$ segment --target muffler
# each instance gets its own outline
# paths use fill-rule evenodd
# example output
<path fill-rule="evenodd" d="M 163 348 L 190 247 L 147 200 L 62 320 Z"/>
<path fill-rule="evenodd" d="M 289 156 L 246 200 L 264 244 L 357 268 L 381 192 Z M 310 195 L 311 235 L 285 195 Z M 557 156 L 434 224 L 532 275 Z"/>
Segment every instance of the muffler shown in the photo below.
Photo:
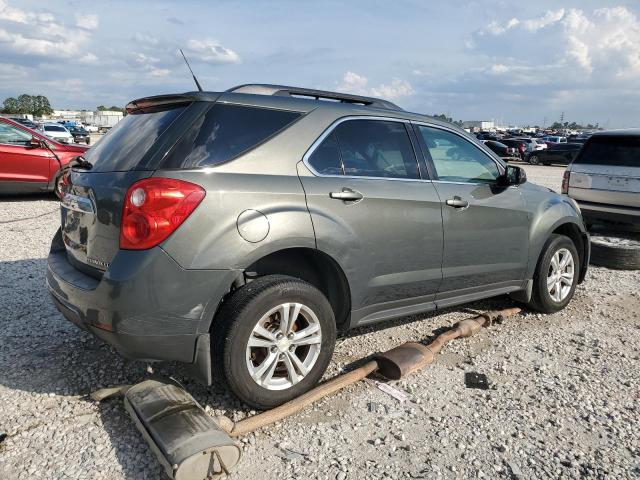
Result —
<path fill-rule="evenodd" d="M 241 450 L 212 417 L 208 415 L 195 399 L 176 383 L 151 379 L 132 386 L 125 393 L 125 406 L 140 432 L 149 445 L 170 478 L 177 480 L 207 480 L 214 479 L 226 474 L 241 460 Z"/>

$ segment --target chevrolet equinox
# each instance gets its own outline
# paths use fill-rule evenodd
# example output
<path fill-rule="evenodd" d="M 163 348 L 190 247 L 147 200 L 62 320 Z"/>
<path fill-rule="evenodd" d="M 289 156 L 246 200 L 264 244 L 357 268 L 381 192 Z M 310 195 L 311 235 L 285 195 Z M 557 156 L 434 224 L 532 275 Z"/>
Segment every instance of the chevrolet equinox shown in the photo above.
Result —
<path fill-rule="evenodd" d="M 579 208 L 572 199 L 526 181 L 524 170 L 506 163 L 464 131 L 448 123 L 405 111 L 386 100 L 307 89 L 270 85 L 245 85 L 220 93 L 200 92 L 142 98 L 127 104 L 128 115 L 65 173 L 60 229 L 54 237 L 48 259 L 47 284 L 56 305 L 66 318 L 113 346 L 124 357 L 146 361 L 176 361 L 185 363 L 191 376 L 209 385 L 217 374 L 240 399 L 256 408 L 269 408 L 296 397 L 318 382 L 330 361 L 338 331 L 505 294 L 546 314 L 565 308 L 586 273 L 590 249 Z"/>

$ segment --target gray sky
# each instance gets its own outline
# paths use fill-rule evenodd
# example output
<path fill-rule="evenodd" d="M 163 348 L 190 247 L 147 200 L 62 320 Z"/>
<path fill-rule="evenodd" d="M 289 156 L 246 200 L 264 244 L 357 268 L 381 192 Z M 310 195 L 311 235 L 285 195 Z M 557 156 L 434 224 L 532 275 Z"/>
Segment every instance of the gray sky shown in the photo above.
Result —
<path fill-rule="evenodd" d="M 494 119 L 503 123 L 540 125 L 558 120 L 562 112 L 568 121 L 597 123 L 608 128 L 640 126 L 640 1 L 500 1 L 496 0 L 429 2 L 415 0 L 327 1 L 137 1 L 104 0 L 99 2 L 0 0 L 0 100 L 23 93 L 47 95 L 55 108 L 94 108 L 98 105 L 122 105 L 136 97 L 195 89 L 177 49 L 183 47 L 205 90 L 222 90 L 241 83 L 281 83 L 385 97 L 412 111 L 431 114 L 446 113 L 458 120 Z"/>

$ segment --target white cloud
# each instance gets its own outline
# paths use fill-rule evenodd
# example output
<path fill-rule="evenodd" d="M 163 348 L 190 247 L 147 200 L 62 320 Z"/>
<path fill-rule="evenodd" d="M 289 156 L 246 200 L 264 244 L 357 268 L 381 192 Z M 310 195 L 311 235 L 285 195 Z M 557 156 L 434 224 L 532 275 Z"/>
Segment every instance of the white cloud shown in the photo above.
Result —
<path fill-rule="evenodd" d="M 376 87 L 369 87 L 367 78 L 351 71 L 347 71 L 344 75 L 342 81 L 337 85 L 336 90 L 359 95 L 380 97 L 388 99 L 393 99 L 410 95 L 414 92 L 410 82 L 400 79 L 393 79 L 390 84 L 381 84 Z"/>
<path fill-rule="evenodd" d="M 83 29 L 88 30 L 97 30 L 99 23 L 98 15 L 94 14 L 75 14 L 76 26 Z"/>
<path fill-rule="evenodd" d="M 201 40 L 191 39 L 188 43 L 188 52 L 190 57 L 208 63 L 216 64 L 235 63 L 240 63 L 240 56 L 234 51 L 219 44 L 217 41 L 209 39 Z"/>
<path fill-rule="evenodd" d="M 86 64 L 92 65 L 98 63 L 98 57 L 94 54 L 90 52 L 88 52 L 80 57 L 78 61 L 81 63 Z"/>
<path fill-rule="evenodd" d="M 153 77 L 163 77 L 167 76 L 171 73 L 169 69 L 154 69 L 150 70 L 149 75 Z"/>
<path fill-rule="evenodd" d="M 78 21 L 78 25 L 83 24 L 83 29 L 76 26 L 68 26 L 64 22 L 58 21 L 54 15 L 48 12 L 29 11 L 10 6 L 5 0 L 0 0 L 0 19 L 5 22 L 0 29 L 0 55 L 6 52 L 16 55 L 25 56 L 31 55 L 48 57 L 50 59 L 66 59 L 79 56 L 90 38 L 89 29 L 97 27 L 97 16 L 93 15 L 75 16 Z"/>
<path fill-rule="evenodd" d="M 550 67 L 557 67 L 558 80 L 570 80 L 581 83 L 594 82 L 605 83 L 613 79 L 636 79 L 640 72 L 640 20 L 636 14 L 624 7 L 602 8 L 589 12 L 579 9 L 561 9 L 549 11 L 542 15 L 531 19 L 512 19 L 504 24 L 493 22 L 476 34 L 473 43 L 473 49 L 486 51 L 496 64 L 515 66 L 546 66 L 538 71 L 532 70 L 530 75 L 547 74 Z"/>

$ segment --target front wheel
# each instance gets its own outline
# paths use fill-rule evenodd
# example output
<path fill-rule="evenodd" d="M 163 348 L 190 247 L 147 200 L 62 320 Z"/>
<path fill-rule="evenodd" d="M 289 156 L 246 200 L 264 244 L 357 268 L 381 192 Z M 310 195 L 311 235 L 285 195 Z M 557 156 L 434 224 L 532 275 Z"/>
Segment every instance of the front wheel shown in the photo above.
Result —
<path fill-rule="evenodd" d="M 539 163 L 539 159 L 537 155 L 531 155 L 529 158 L 529 163 L 533 165 L 538 165 Z"/>
<path fill-rule="evenodd" d="M 579 276 L 580 266 L 579 257 L 575 245 L 571 239 L 563 235 L 553 234 L 547 242 L 537 265 L 533 281 L 533 293 L 530 305 L 534 309 L 544 313 L 554 313 L 566 307 L 573 297 Z"/>
<path fill-rule="evenodd" d="M 333 311 L 326 297 L 312 285 L 296 278 L 282 275 L 269 275 L 257 279 L 236 291 L 223 305 L 214 322 L 212 334 L 212 360 L 214 367 L 220 364 L 225 381 L 233 393 L 248 405 L 260 409 L 268 409 L 286 402 L 308 391 L 320 380 L 331 359 L 335 343 L 336 329 Z"/>

